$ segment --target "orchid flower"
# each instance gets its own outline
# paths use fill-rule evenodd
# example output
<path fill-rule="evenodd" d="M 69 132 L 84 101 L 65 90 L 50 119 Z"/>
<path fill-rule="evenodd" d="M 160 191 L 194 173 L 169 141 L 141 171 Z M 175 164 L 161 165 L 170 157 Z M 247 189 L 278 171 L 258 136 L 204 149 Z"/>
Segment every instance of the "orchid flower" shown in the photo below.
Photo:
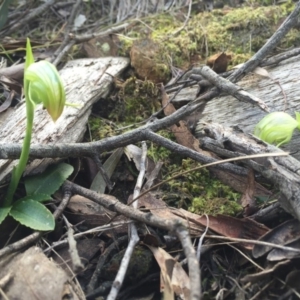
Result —
<path fill-rule="evenodd" d="M 294 131 L 297 127 L 300 131 L 300 113 L 296 112 L 295 111 L 296 119 L 295 119 L 288 114 L 284 112 L 274 112 L 265 116 L 256 126 L 254 130 L 254 135 L 267 143 L 276 145 L 278 147 L 289 142 L 291 139 Z"/>
<path fill-rule="evenodd" d="M 34 113 L 36 105 L 41 104 L 46 108 L 54 123 L 62 113 L 65 105 L 65 93 L 63 84 L 59 75 L 54 65 L 47 61 L 42 61 L 35 63 L 31 47 L 30 41 L 27 37 L 26 52 L 26 57 L 24 75 L 24 90 L 26 105 L 26 112 L 27 118 L 26 131 L 20 158 L 18 165 L 13 169 L 11 181 L 8 190 L 4 203 L 4 207 L 8 207 L 12 204 L 13 196 L 16 190 L 21 177 L 26 167 L 29 155 L 31 137 L 33 126 Z"/>

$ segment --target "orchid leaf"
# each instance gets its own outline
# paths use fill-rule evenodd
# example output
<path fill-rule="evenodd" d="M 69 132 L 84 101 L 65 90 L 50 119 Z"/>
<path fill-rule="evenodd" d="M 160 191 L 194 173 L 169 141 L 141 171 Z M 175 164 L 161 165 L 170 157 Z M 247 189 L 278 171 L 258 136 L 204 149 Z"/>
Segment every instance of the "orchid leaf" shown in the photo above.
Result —
<path fill-rule="evenodd" d="M 23 225 L 24 225 L 35 230 L 45 231 L 49 231 L 54 229 L 55 225 L 55 220 L 52 214 L 44 205 L 37 201 L 30 199 L 22 199 L 15 202 L 12 207 L 9 213 L 12 217 Z"/>
<path fill-rule="evenodd" d="M 11 209 L 11 207 L 1 207 L 0 210 L 0 225 L 8 215 Z"/>
<path fill-rule="evenodd" d="M 42 194 L 50 195 L 54 194 L 71 174 L 73 172 L 73 168 L 71 165 L 64 163 L 59 163 L 61 164 L 49 166 L 46 171 L 42 174 L 40 174 L 28 177 L 25 181 L 25 186 L 27 195 Z"/>
<path fill-rule="evenodd" d="M 52 198 L 49 194 L 45 194 L 37 193 L 38 194 L 34 194 L 28 195 L 18 200 L 18 201 L 23 200 L 30 200 L 30 199 L 41 203 L 44 202 L 51 200 L 52 200 Z"/>

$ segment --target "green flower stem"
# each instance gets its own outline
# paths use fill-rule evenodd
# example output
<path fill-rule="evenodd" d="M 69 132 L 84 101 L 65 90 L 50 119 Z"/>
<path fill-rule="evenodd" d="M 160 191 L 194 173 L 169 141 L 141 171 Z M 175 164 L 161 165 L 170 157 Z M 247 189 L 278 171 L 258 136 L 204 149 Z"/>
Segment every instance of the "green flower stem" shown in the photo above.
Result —
<path fill-rule="evenodd" d="M 24 90 L 26 106 L 26 116 L 27 120 L 25 136 L 21 154 L 18 165 L 12 170 L 12 176 L 4 202 L 4 207 L 10 207 L 13 201 L 13 197 L 26 166 L 29 157 L 30 145 L 32 133 L 35 107 L 38 104 L 43 104 L 54 122 L 59 118 L 63 111 L 65 104 L 65 92 L 63 84 L 59 75 L 54 65 L 46 61 L 42 61 L 35 63 L 29 39 L 27 39 L 26 50 L 26 56 L 24 72 Z M 0 214 L 0 224 L 1 222 L 1 212 Z"/>
<path fill-rule="evenodd" d="M 12 205 L 13 196 L 16 190 L 22 175 L 26 167 L 28 161 L 30 148 L 30 144 L 31 140 L 33 124 L 34 114 L 35 105 L 30 101 L 28 95 L 25 95 L 26 101 L 26 108 L 27 120 L 25 136 L 23 143 L 22 151 L 21 154 L 18 165 L 15 167 L 12 173 L 12 177 L 9 185 L 7 194 L 4 201 L 4 207 L 8 207 Z M 26 92 L 27 88 L 25 88 Z"/>

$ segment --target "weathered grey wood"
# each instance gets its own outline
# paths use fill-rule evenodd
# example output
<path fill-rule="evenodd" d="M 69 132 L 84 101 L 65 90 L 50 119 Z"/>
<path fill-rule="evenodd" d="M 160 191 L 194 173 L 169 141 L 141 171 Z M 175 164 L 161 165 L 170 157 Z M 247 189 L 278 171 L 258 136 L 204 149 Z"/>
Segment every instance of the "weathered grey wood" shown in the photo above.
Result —
<path fill-rule="evenodd" d="M 276 157 L 270 157 L 258 158 L 250 160 L 246 160 L 243 162 L 261 174 L 275 184 L 279 188 L 281 193 L 278 199 L 282 207 L 288 212 L 300 221 L 300 162 L 291 156 L 278 156 Z M 279 153 L 284 152 L 279 149 L 271 145 L 265 143 L 250 135 L 245 134 L 235 128 L 223 127 L 222 125 L 215 123 L 209 123 L 202 128 L 208 137 L 202 137 L 202 145 L 206 148 L 212 150 L 219 155 L 233 157 L 237 156 L 237 154 L 245 155 L 267 153 L 274 152 Z"/>
<path fill-rule="evenodd" d="M 237 84 L 250 93 L 258 97 L 267 104 L 271 111 L 284 111 L 285 107 L 285 103 L 284 96 L 279 85 L 280 84 L 286 96 L 286 111 L 294 117 L 294 111 L 300 111 L 300 55 L 281 62 L 275 67 L 267 69 L 272 79 L 255 74 L 248 74 L 243 80 Z M 230 96 L 225 96 L 214 99 L 207 103 L 197 127 L 196 132 L 200 131 L 202 127 L 201 122 L 216 122 L 226 126 L 237 125 L 247 133 L 252 133 L 255 125 L 267 114 L 257 107 L 241 102 Z M 296 153 L 299 149 L 300 141 L 300 135 L 296 129 L 292 142 L 282 149 L 291 151 L 296 158 L 300 160 L 300 152 Z"/>
<path fill-rule="evenodd" d="M 66 106 L 62 115 L 55 124 L 45 110 L 40 106 L 36 109 L 34 121 L 34 131 L 32 137 L 32 144 L 38 143 L 40 144 L 77 142 L 81 140 L 85 131 L 88 118 L 90 114 L 92 105 L 98 100 L 105 97 L 109 94 L 113 81 L 113 77 L 118 75 L 128 66 L 129 62 L 128 58 L 114 57 L 96 59 L 81 59 L 68 62 L 64 68 L 60 71 L 61 77 L 66 89 L 66 101 L 72 103 L 79 104 L 76 108 Z M 10 143 L 14 142 L 19 143 L 23 141 L 26 123 L 25 104 L 23 103 L 12 112 L 1 125 L 0 132 L 0 141 Z M 16 165 L 17 161 L 0 160 L 0 182 L 9 175 L 14 165 Z M 31 163 L 27 171 L 34 169 L 38 170 L 40 165 L 44 166 L 52 160 L 36 160 Z"/>

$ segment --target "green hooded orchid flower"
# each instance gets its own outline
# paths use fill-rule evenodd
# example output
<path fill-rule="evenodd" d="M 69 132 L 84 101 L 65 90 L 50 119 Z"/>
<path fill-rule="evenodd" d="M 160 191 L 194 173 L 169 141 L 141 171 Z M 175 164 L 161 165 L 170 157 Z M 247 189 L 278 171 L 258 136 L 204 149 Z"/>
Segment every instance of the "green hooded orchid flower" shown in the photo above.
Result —
<path fill-rule="evenodd" d="M 24 75 L 24 90 L 26 106 L 26 114 L 27 120 L 25 137 L 23 143 L 22 151 L 18 165 L 13 169 L 11 181 L 8 190 L 3 206 L 9 208 L 12 203 L 13 197 L 21 177 L 26 167 L 29 155 L 30 146 L 34 115 L 36 105 L 41 104 L 46 108 L 53 121 L 56 121 L 62 113 L 65 105 L 65 90 L 59 75 L 54 65 L 53 65 L 47 61 L 42 61 L 35 63 L 29 39 L 27 37 L 26 52 L 26 57 Z"/>
<path fill-rule="evenodd" d="M 41 61 L 30 65 L 27 69 L 25 73 L 25 79 L 29 81 L 28 88 L 28 94 L 29 100 L 36 104 L 42 103 L 47 110 L 54 122 L 59 118 L 63 111 L 65 104 L 65 93 L 63 85 L 60 78 L 59 74 L 56 69 L 52 64 L 47 61 Z"/>
<path fill-rule="evenodd" d="M 284 112 L 274 112 L 265 116 L 256 126 L 254 130 L 254 135 L 267 143 L 276 145 L 278 147 L 289 142 L 291 139 L 294 131 L 297 127 L 300 131 L 300 113 L 296 112 L 295 111 L 296 119 L 295 119 L 288 114 Z"/>

